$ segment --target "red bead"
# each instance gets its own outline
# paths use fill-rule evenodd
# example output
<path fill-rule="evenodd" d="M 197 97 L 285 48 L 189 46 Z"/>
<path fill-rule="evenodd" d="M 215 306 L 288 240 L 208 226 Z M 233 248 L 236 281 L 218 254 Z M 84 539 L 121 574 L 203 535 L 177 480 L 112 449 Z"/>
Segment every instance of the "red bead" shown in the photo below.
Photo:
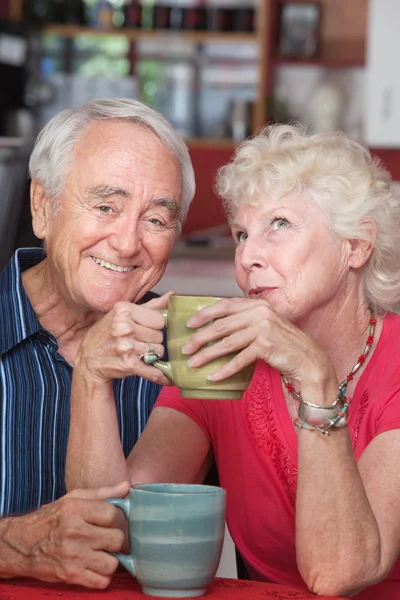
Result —
<path fill-rule="evenodd" d="M 358 361 L 358 362 L 362 364 L 364 363 L 366 359 L 366 355 L 363 354 L 359 356 Z"/>
<path fill-rule="evenodd" d="M 349 373 L 346 378 L 346 379 L 348 382 L 353 380 L 353 374 L 351 373 Z"/>
<path fill-rule="evenodd" d="M 287 383 L 285 384 L 288 391 L 290 392 L 294 391 L 295 388 L 294 388 L 293 384 L 289 383 Z"/>
<path fill-rule="evenodd" d="M 366 343 L 369 345 L 371 345 L 373 343 L 374 337 L 375 336 L 372 335 L 368 336 Z"/>
<path fill-rule="evenodd" d="M 376 325 L 377 323 L 377 319 L 375 318 L 371 318 L 370 320 L 370 324 L 372 325 Z"/>

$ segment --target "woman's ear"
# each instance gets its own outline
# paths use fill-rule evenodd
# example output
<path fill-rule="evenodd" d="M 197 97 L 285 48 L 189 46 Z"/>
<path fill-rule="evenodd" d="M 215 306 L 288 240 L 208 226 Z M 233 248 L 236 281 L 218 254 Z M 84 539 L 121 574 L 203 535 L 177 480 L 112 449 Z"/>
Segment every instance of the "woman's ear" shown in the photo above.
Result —
<path fill-rule="evenodd" d="M 352 239 L 348 240 L 350 245 L 349 266 L 353 268 L 362 268 L 368 261 L 373 251 L 375 244 L 377 232 L 376 225 L 373 221 L 366 219 L 362 221 L 362 227 L 364 234 L 364 239 Z"/>
<path fill-rule="evenodd" d="M 47 196 L 43 187 L 37 180 L 32 180 L 30 188 L 31 211 L 32 217 L 32 225 L 35 235 L 40 239 L 45 239 L 49 232 L 51 219 L 51 202 L 48 196 Z"/>

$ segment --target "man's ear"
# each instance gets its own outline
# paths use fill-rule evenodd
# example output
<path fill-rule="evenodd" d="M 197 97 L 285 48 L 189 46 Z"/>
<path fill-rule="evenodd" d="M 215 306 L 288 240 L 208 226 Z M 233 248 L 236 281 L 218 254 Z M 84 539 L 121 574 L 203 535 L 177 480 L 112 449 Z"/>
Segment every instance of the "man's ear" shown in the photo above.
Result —
<path fill-rule="evenodd" d="M 362 268 L 368 261 L 373 251 L 375 244 L 377 232 L 376 225 L 373 221 L 366 219 L 362 221 L 362 228 L 366 239 L 348 239 L 350 246 L 349 266 L 353 268 Z"/>
<path fill-rule="evenodd" d="M 36 236 L 40 239 L 45 239 L 49 232 L 51 217 L 51 202 L 42 185 L 36 180 L 32 180 L 30 188 L 30 198 L 31 204 L 32 224 L 33 230 Z"/>

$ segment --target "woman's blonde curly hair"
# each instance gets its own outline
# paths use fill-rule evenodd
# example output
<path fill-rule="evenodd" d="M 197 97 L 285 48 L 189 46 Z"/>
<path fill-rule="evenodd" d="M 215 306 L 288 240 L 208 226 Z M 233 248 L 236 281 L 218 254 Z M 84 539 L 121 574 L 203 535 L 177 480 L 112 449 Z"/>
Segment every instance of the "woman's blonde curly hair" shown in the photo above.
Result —
<path fill-rule="evenodd" d="M 365 267 L 364 280 L 365 299 L 376 314 L 382 314 L 392 309 L 400 300 L 400 200 L 394 195 L 391 176 L 378 159 L 373 158 L 366 147 L 338 132 L 310 134 L 300 125 L 278 125 L 269 125 L 258 135 L 242 143 L 237 149 L 232 161 L 219 169 L 216 182 L 216 191 L 223 201 L 228 218 L 233 218 L 238 206 L 244 203 L 258 204 L 264 197 L 278 199 L 289 193 L 306 194 L 316 202 L 325 215 L 328 226 L 334 234 L 345 239 L 367 239 L 371 236 L 370 228 L 364 226 L 367 220 L 375 223 L 377 233 L 373 251 Z"/>

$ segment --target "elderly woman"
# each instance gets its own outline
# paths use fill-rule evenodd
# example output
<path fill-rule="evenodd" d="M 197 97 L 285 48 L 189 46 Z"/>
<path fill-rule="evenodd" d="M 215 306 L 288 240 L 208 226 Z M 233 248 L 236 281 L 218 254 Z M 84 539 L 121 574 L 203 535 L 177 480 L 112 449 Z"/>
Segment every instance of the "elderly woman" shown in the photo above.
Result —
<path fill-rule="evenodd" d="M 400 203 L 394 196 L 389 175 L 361 145 L 339 134 L 308 135 L 300 126 L 272 126 L 239 147 L 231 163 L 219 170 L 218 190 L 225 203 L 236 246 L 236 277 L 245 297 L 225 299 L 200 311 L 188 322 L 195 333 L 183 349 L 193 369 L 233 350 L 240 350 L 236 358 L 211 376 L 219 381 L 257 360 L 254 378 L 241 401 L 205 401 L 181 398 L 176 387 L 164 387 L 141 439 L 125 463 L 116 432 L 111 433 L 94 449 L 88 420 L 82 425 L 81 444 L 69 444 L 69 480 L 74 486 L 100 482 L 111 484 L 127 479 L 134 483 L 145 481 L 198 481 L 203 475 L 214 452 L 222 486 L 227 489 L 227 520 L 231 533 L 252 578 L 290 585 L 324 595 L 351 595 L 385 579 L 391 582 L 391 598 L 400 598 L 400 468 L 400 318 L 391 311 L 400 296 Z M 96 411 L 96 423 L 114 408 L 111 396 Z M 97 456 L 83 467 L 77 466 L 85 443 L 89 444 L 84 453 Z M 82 394 L 74 400 L 82 412 L 94 400 Z M 76 390 L 83 386 L 84 376 L 77 372 Z M 374 598 L 383 598 L 378 586 Z"/>

